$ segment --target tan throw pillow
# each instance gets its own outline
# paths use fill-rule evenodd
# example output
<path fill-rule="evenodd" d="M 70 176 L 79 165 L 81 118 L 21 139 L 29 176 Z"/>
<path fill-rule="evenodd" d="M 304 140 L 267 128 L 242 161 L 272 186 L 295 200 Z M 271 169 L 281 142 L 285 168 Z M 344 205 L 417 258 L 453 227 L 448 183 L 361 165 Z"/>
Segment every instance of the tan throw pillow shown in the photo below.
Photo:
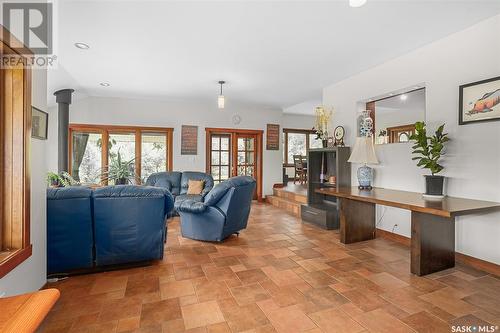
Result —
<path fill-rule="evenodd" d="M 187 194 L 190 195 L 199 195 L 202 193 L 204 186 L 205 181 L 201 180 L 188 180 L 188 189 Z"/>

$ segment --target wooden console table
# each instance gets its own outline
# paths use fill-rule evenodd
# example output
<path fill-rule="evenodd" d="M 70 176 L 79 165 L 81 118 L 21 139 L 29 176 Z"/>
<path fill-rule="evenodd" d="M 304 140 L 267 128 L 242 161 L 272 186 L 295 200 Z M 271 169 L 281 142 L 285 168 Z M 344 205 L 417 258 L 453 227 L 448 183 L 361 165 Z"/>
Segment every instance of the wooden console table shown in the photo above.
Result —
<path fill-rule="evenodd" d="M 376 204 L 411 210 L 411 272 L 420 276 L 450 268 L 455 266 L 455 216 L 500 209 L 500 203 L 452 197 L 446 197 L 441 201 L 428 201 L 424 200 L 421 193 L 375 188 L 370 191 L 360 190 L 356 187 L 347 188 L 319 188 L 314 191 L 319 194 L 337 197 L 340 208 L 340 236 L 341 242 L 346 244 L 373 239 L 375 238 L 376 222 L 375 208 Z"/>

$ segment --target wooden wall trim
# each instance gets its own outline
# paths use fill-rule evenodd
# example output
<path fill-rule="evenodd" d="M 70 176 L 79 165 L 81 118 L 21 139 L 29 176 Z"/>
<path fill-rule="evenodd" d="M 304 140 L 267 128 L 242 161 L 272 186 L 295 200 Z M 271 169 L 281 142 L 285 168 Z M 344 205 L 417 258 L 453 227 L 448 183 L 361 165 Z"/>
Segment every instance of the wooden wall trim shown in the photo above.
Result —
<path fill-rule="evenodd" d="M 15 251 L 11 254 L 1 263 L 0 268 L 0 279 L 3 277 L 20 264 L 32 255 L 32 246 L 31 244 L 26 247 Z"/>
<path fill-rule="evenodd" d="M 457 252 L 455 252 L 455 260 L 460 263 L 466 265 L 470 266 L 476 269 L 481 270 L 500 277 L 500 265 L 480 259 Z M 376 236 L 394 241 L 410 248 L 411 239 L 405 236 L 401 235 L 377 228 L 376 231 Z"/>
<path fill-rule="evenodd" d="M 8 67 L 1 64 L 0 87 L 0 178 L 0 195 L 1 199 L 0 216 L 0 278 L 5 275 L 32 255 L 30 228 L 31 203 L 30 198 L 31 176 L 30 172 L 31 116 L 32 75 L 30 67 L 21 64 L 30 64 L 25 55 L 32 55 L 31 51 L 27 48 L 6 29 L 0 25 L 0 55 L 7 54 L 20 59 L 19 66 Z"/>
<path fill-rule="evenodd" d="M 135 132 L 135 130 L 150 131 L 154 132 L 157 131 L 161 132 L 170 131 L 174 131 L 174 128 L 170 127 L 162 127 L 140 126 L 118 125 L 92 124 L 70 123 L 69 127 L 75 130 L 94 130 L 99 131 L 105 129 L 112 131 L 126 131 Z"/>

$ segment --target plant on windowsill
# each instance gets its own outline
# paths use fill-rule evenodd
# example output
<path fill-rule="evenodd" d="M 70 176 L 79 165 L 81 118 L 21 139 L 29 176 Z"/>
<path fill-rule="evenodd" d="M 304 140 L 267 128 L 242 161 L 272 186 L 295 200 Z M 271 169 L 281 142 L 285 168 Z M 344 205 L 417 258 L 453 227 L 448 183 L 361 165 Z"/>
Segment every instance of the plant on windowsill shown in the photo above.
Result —
<path fill-rule="evenodd" d="M 110 182 L 108 181 L 113 181 L 115 185 L 120 185 L 133 184 L 134 180 L 136 179 L 136 175 L 134 171 L 134 164 L 135 158 L 128 161 L 123 161 L 120 151 L 118 150 L 117 156 L 111 158 L 111 162 L 106 172 L 104 172 L 104 180 Z"/>
<path fill-rule="evenodd" d="M 445 143 L 449 141 L 448 133 L 444 133 L 444 124 L 438 127 L 433 136 L 427 136 L 426 126 L 425 122 L 417 122 L 415 125 L 415 133 L 410 136 L 410 140 L 415 140 L 415 144 L 412 147 L 412 154 L 417 155 L 411 159 L 418 161 L 417 166 L 430 170 L 431 175 L 426 175 L 426 190 L 425 195 L 431 197 L 442 198 L 443 196 L 444 176 L 436 175 L 444 169 L 444 168 L 439 162 L 444 153 Z"/>

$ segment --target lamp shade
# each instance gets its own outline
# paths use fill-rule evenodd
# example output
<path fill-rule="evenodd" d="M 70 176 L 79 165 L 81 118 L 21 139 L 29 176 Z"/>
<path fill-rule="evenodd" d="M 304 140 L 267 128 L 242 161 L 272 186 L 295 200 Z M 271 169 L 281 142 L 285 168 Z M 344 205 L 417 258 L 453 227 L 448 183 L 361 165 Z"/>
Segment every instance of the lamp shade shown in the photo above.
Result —
<path fill-rule="evenodd" d="M 225 105 L 225 99 L 224 95 L 219 95 L 218 98 L 218 108 L 220 109 L 224 109 Z"/>
<path fill-rule="evenodd" d="M 362 137 L 357 137 L 356 141 L 348 162 L 366 164 L 379 164 L 378 160 L 376 156 L 373 142 L 373 138 L 370 136 L 364 136 Z"/>

